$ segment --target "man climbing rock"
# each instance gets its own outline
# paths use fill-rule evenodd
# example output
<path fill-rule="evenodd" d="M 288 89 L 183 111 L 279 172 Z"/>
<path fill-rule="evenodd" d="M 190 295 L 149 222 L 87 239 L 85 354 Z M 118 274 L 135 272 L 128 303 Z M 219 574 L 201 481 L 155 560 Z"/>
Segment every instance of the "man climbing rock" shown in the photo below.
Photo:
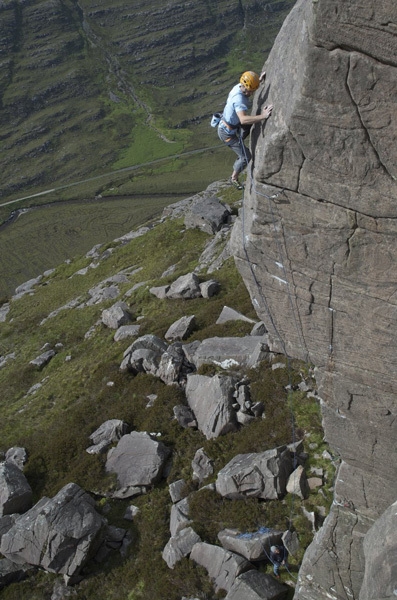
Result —
<path fill-rule="evenodd" d="M 246 71 L 241 75 L 239 83 L 234 86 L 230 92 L 224 109 L 223 114 L 218 126 L 218 137 L 237 154 L 237 158 L 233 166 L 233 172 L 231 178 L 231 183 L 238 189 L 243 189 L 239 181 L 239 175 L 247 165 L 251 159 L 251 155 L 250 150 L 244 145 L 244 140 L 249 134 L 252 125 L 263 121 L 269 118 L 271 114 L 273 106 L 271 105 L 264 107 L 259 115 L 247 115 L 250 104 L 250 98 L 258 88 L 260 83 L 265 77 L 265 71 L 260 76 L 252 71 Z"/>
<path fill-rule="evenodd" d="M 276 546 L 271 546 L 270 551 L 270 559 L 273 565 L 273 571 L 276 578 L 279 578 L 279 572 L 280 566 L 284 566 L 288 568 L 288 564 L 287 560 L 288 554 L 286 548 L 282 545 Z"/>

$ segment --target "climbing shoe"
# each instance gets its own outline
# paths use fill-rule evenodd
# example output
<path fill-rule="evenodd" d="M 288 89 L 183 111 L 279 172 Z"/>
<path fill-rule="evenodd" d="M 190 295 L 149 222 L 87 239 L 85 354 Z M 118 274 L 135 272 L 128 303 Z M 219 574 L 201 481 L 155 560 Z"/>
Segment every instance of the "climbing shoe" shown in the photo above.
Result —
<path fill-rule="evenodd" d="M 236 189 L 241 190 L 243 189 L 243 187 L 237 179 L 235 179 L 231 178 L 230 181 L 231 183 Z"/>

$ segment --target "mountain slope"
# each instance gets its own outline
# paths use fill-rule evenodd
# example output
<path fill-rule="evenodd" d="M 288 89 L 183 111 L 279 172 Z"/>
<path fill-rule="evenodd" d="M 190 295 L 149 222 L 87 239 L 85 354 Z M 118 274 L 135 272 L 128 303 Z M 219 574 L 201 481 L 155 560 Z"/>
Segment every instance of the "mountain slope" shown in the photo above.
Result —
<path fill-rule="evenodd" d="M 212 138 L 207 123 L 207 116 L 217 108 L 231 82 L 243 67 L 260 69 L 282 20 L 294 1 L 276 2 L 219 2 L 215 5 L 205 2 L 179 4 L 175 0 L 164 6 L 158 2 L 114 3 L 104 1 L 99 5 L 84 0 L 79 3 L 63 0 L 33 0 L 29 2 L 5 2 L 0 8 L 0 37 L 3 59 L 0 65 L 0 117 L 1 135 L 0 166 L 2 173 L 0 197 L 4 199 L 37 191 L 112 170 L 122 156 L 128 164 L 135 164 L 149 127 L 156 132 L 151 153 L 153 158 L 179 152 L 185 148 L 205 147 Z M 205 128 L 199 125 L 205 116 Z"/>

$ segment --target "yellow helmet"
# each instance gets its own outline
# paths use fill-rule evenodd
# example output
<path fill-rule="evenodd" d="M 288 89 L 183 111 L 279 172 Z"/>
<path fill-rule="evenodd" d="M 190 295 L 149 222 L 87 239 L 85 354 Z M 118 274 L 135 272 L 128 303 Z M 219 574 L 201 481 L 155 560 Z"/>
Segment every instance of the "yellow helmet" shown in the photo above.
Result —
<path fill-rule="evenodd" d="M 246 71 L 241 75 L 240 79 L 240 83 L 249 91 L 254 91 L 258 89 L 259 85 L 259 78 L 258 74 L 252 71 Z"/>

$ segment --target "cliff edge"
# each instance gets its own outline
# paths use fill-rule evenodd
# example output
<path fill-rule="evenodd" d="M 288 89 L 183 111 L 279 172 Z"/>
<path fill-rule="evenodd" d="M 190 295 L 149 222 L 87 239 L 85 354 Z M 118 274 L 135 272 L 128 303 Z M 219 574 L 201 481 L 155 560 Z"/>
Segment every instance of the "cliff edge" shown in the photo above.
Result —
<path fill-rule="evenodd" d="M 363 0 L 358 4 L 352 0 L 298 0 L 279 34 L 266 64 L 267 78 L 256 98 L 256 110 L 271 102 L 274 106 L 273 114 L 265 126 L 256 126 L 251 137 L 253 160 L 249 168 L 243 211 L 233 233 L 233 251 L 259 316 L 267 324 L 273 349 L 312 362 L 316 367 L 326 439 L 341 461 L 336 481 L 332 511 L 306 554 L 294 598 L 299 600 L 392 598 L 396 592 L 396 543 L 391 534 L 394 511 L 389 508 L 397 498 L 396 473 L 397 354 L 394 341 L 397 335 L 397 156 L 395 146 L 397 127 L 397 13 L 394 0 Z M 382 546 L 376 536 L 386 540 Z"/>

